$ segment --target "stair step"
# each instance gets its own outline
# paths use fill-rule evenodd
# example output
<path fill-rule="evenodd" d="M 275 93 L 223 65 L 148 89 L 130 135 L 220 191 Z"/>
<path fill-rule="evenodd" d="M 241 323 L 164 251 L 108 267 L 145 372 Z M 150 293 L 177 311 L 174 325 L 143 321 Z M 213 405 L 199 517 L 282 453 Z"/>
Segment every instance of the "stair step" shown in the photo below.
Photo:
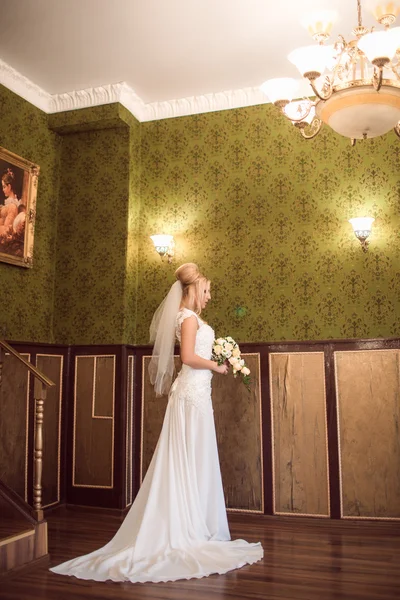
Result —
<path fill-rule="evenodd" d="M 19 510 L 7 501 L 4 497 L 0 495 L 0 546 L 12 537 L 19 536 L 23 537 L 34 534 L 34 527 L 24 516 Z"/>

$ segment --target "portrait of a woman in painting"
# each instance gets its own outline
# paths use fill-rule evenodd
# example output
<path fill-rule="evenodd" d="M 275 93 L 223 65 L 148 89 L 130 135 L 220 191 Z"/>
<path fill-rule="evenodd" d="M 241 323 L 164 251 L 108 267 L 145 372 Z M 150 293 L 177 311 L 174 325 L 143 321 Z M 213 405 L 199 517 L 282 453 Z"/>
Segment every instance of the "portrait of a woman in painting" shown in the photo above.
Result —
<path fill-rule="evenodd" d="M 37 180 L 39 169 L 36 165 L 1 148 L 0 149 L 0 176 L 1 180 L 0 197 L 0 261 L 23 266 L 32 266 L 34 221 L 37 185 Z"/>

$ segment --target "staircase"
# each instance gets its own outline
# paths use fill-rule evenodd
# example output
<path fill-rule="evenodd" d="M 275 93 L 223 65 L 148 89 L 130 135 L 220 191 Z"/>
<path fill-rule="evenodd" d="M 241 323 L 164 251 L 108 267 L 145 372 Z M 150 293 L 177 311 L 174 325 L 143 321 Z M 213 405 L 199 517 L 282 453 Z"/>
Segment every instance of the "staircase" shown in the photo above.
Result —
<path fill-rule="evenodd" d="M 39 521 L 33 516 L 31 508 L 0 480 L 0 577 L 24 566 L 35 564 L 40 559 L 48 559 L 47 540 L 47 521 Z"/>
<path fill-rule="evenodd" d="M 43 431 L 42 432 L 44 403 L 46 396 L 46 388 L 55 384 L 4 341 L 0 340 L 0 392 L 2 380 L 2 372 L 5 353 L 14 355 L 30 371 L 34 378 L 35 423 L 34 438 L 34 449 L 32 458 L 34 475 L 33 498 L 33 507 L 24 501 L 19 494 L 8 486 L 4 481 L 0 480 L 0 579 L 20 569 L 35 566 L 39 562 L 48 561 L 47 524 L 43 517 L 42 500 L 42 487 L 41 483 L 42 475 Z M 8 418 L 4 413 L 1 418 Z M 11 443 L 18 444 L 17 439 Z"/>

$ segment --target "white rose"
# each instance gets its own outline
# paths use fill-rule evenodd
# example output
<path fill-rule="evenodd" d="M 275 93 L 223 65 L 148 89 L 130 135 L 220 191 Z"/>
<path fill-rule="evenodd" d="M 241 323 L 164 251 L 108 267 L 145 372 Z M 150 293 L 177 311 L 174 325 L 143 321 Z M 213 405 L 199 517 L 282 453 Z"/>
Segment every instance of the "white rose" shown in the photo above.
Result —
<path fill-rule="evenodd" d="M 216 344 L 220 345 L 221 347 L 224 343 L 224 339 L 223 338 L 219 338 L 216 340 Z"/>
<path fill-rule="evenodd" d="M 227 337 L 226 339 L 228 342 L 235 343 L 232 337 L 228 336 Z"/>
<path fill-rule="evenodd" d="M 233 354 L 229 351 L 225 351 L 225 349 L 223 355 L 227 358 L 229 359 L 232 355 Z"/>
<path fill-rule="evenodd" d="M 216 355 L 220 355 L 222 352 L 222 347 L 219 345 L 215 345 L 214 348 L 214 352 Z"/>
<path fill-rule="evenodd" d="M 236 357 L 240 357 L 240 351 L 237 347 L 235 348 L 234 348 L 232 352 L 232 356 Z"/>
<path fill-rule="evenodd" d="M 229 359 L 229 363 L 235 368 L 236 368 L 237 360 L 236 358 L 232 357 L 230 358 Z"/>
<path fill-rule="evenodd" d="M 247 367 L 243 367 L 241 371 L 243 375 L 249 375 L 250 373 L 250 369 Z"/>
<path fill-rule="evenodd" d="M 233 349 L 233 345 L 229 342 L 225 344 L 224 349 L 227 351 L 232 351 Z"/>
<path fill-rule="evenodd" d="M 245 366 L 245 362 L 242 358 L 239 362 L 240 362 L 241 367 L 244 367 Z"/>

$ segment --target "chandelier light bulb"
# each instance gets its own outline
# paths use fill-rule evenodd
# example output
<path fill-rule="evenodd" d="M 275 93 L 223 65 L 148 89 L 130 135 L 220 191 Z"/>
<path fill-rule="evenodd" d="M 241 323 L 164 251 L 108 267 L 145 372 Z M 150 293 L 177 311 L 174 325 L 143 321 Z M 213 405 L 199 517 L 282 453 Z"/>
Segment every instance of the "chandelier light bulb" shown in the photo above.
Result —
<path fill-rule="evenodd" d="M 282 107 L 289 103 L 296 95 L 298 91 L 298 83 L 293 78 L 277 78 L 268 80 L 259 87 L 272 103 Z"/>

